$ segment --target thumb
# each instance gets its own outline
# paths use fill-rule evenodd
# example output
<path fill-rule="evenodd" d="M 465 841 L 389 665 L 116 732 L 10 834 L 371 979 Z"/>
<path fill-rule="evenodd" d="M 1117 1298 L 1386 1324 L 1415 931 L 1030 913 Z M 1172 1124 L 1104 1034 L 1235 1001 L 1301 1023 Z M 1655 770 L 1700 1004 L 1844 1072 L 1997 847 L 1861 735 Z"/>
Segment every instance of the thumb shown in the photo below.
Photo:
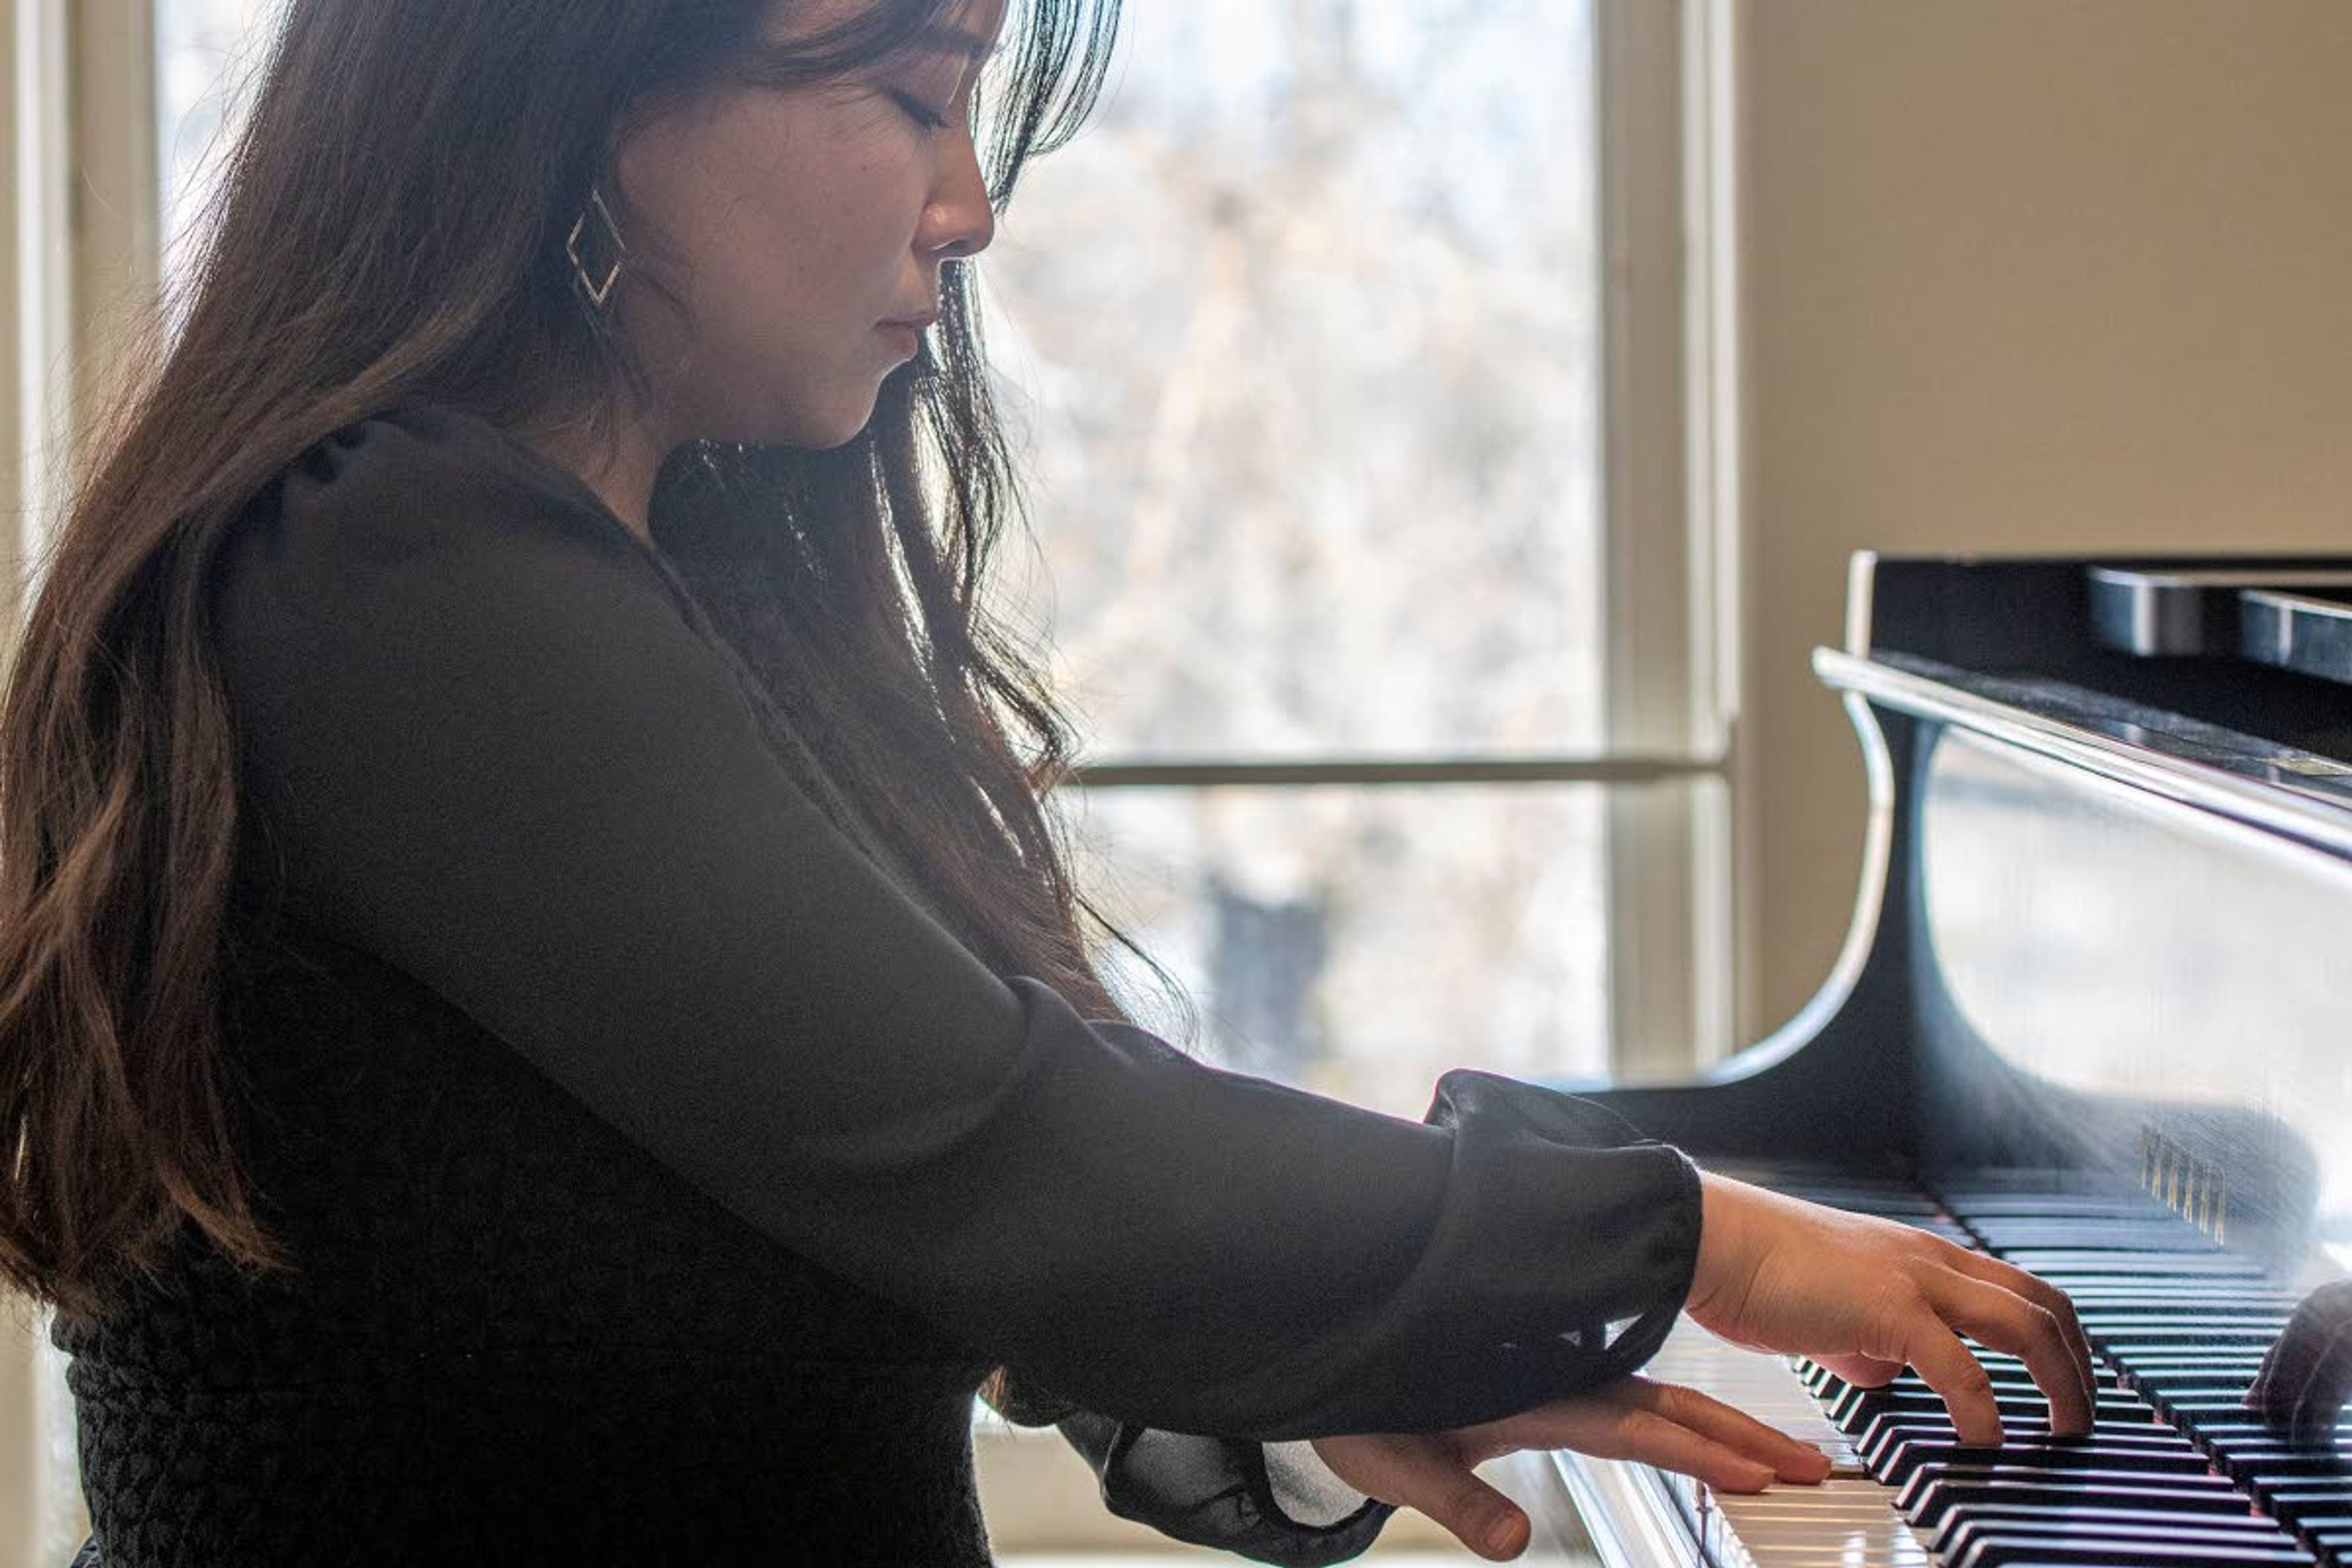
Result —
<path fill-rule="evenodd" d="M 1491 1561 L 1507 1561 L 1519 1556 L 1528 1547 L 1532 1529 L 1523 1512 L 1507 1497 L 1477 1477 L 1463 1458 L 1445 1444 L 1427 1437 L 1398 1437 L 1380 1441 L 1377 1449 L 1350 1448 L 1348 1481 L 1358 1489 L 1386 1502 L 1412 1508 L 1433 1520 L 1477 1554 Z"/>

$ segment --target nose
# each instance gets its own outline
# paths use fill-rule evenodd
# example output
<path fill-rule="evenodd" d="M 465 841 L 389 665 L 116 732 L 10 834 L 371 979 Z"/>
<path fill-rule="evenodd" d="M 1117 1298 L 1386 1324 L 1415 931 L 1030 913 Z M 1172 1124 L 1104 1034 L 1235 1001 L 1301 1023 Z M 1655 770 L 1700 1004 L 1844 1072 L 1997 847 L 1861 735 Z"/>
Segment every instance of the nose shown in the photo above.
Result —
<path fill-rule="evenodd" d="M 943 260 L 976 255 L 991 243 L 994 229 L 994 216 L 972 138 L 968 132 L 941 142 L 946 163 L 927 205 L 916 237 L 917 247 Z"/>

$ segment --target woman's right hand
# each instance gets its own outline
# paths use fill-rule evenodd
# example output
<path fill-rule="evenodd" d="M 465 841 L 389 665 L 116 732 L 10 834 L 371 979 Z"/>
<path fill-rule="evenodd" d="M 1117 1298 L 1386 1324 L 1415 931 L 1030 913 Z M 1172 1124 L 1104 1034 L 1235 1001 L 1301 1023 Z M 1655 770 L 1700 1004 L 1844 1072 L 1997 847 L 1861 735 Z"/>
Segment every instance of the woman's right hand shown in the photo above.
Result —
<path fill-rule="evenodd" d="M 1474 1472 L 1478 1464 L 1516 1451 L 1568 1449 L 1598 1458 L 1628 1459 L 1690 1475 L 1725 1492 L 1756 1492 L 1776 1480 L 1816 1484 L 1829 1474 L 1832 1461 L 1820 1451 L 1696 1389 L 1631 1376 L 1496 1421 L 1429 1435 L 1378 1434 L 1314 1439 L 1316 1454 L 1341 1481 L 1371 1498 L 1420 1510 L 1454 1533 L 1471 1551 L 1492 1561 L 1513 1560 L 1528 1549 L 1532 1525 L 1516 1503 Z"/>
<path fill-rule="evenodd" d="M 2071 1301 L 2057 1289 L 2021 1269 L 1910 1226 L 1801 1202 L 1711 1173 L 1703 1173 L 1703 1221 L 1696 1274 L 1685 1309 L 1694 1320 L 1723 1338 L 1756 1349 L 1808 1355 L 1856 1384 L 1882 1385 L 1907 1363 L 1942 1396 L 1963 1443 L 1999 1444 L 2003 1432 L 1988 1373 L 1958 1336 L 1965 1332 L 1988 1348 L 2020 1355 L 2049 1401 L 2052 1431 L 2068 1435 L 2089 1430 L 2095 1389 L 2095 1363 Z"/>

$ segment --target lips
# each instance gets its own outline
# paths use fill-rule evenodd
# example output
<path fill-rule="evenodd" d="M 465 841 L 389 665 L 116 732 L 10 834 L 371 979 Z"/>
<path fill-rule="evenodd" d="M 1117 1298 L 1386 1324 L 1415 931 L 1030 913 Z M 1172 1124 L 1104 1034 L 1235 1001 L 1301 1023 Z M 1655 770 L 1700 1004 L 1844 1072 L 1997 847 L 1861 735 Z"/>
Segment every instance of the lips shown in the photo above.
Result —
<path fill-rule="evenodd" d="M 904 317 L 886 319 L 880 325 L 903 326 L 920 331 L 934 324 L 939 320 L 939 311 Z"/>

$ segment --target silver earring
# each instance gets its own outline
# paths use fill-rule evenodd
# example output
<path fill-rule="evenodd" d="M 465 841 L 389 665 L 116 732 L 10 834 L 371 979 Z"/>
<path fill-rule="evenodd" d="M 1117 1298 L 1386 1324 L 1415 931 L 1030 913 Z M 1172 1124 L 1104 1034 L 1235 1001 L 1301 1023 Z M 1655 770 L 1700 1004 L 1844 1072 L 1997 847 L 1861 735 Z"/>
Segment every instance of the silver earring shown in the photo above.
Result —
<path fill-rule="evenodd" d="M 566 240 L 566 252 L 572 264 L 577 283 L 593 307 L 603 309 L 620 278 L 627 250 L 617 226 L 598 188 L 592 185 L 588 202 L 572 226 Z M 599 281 L 582 255 L 582 241 L 593 214 L 598 220 L 604 236 L 599 243 L 610 249 L 611 258 Z"/>

